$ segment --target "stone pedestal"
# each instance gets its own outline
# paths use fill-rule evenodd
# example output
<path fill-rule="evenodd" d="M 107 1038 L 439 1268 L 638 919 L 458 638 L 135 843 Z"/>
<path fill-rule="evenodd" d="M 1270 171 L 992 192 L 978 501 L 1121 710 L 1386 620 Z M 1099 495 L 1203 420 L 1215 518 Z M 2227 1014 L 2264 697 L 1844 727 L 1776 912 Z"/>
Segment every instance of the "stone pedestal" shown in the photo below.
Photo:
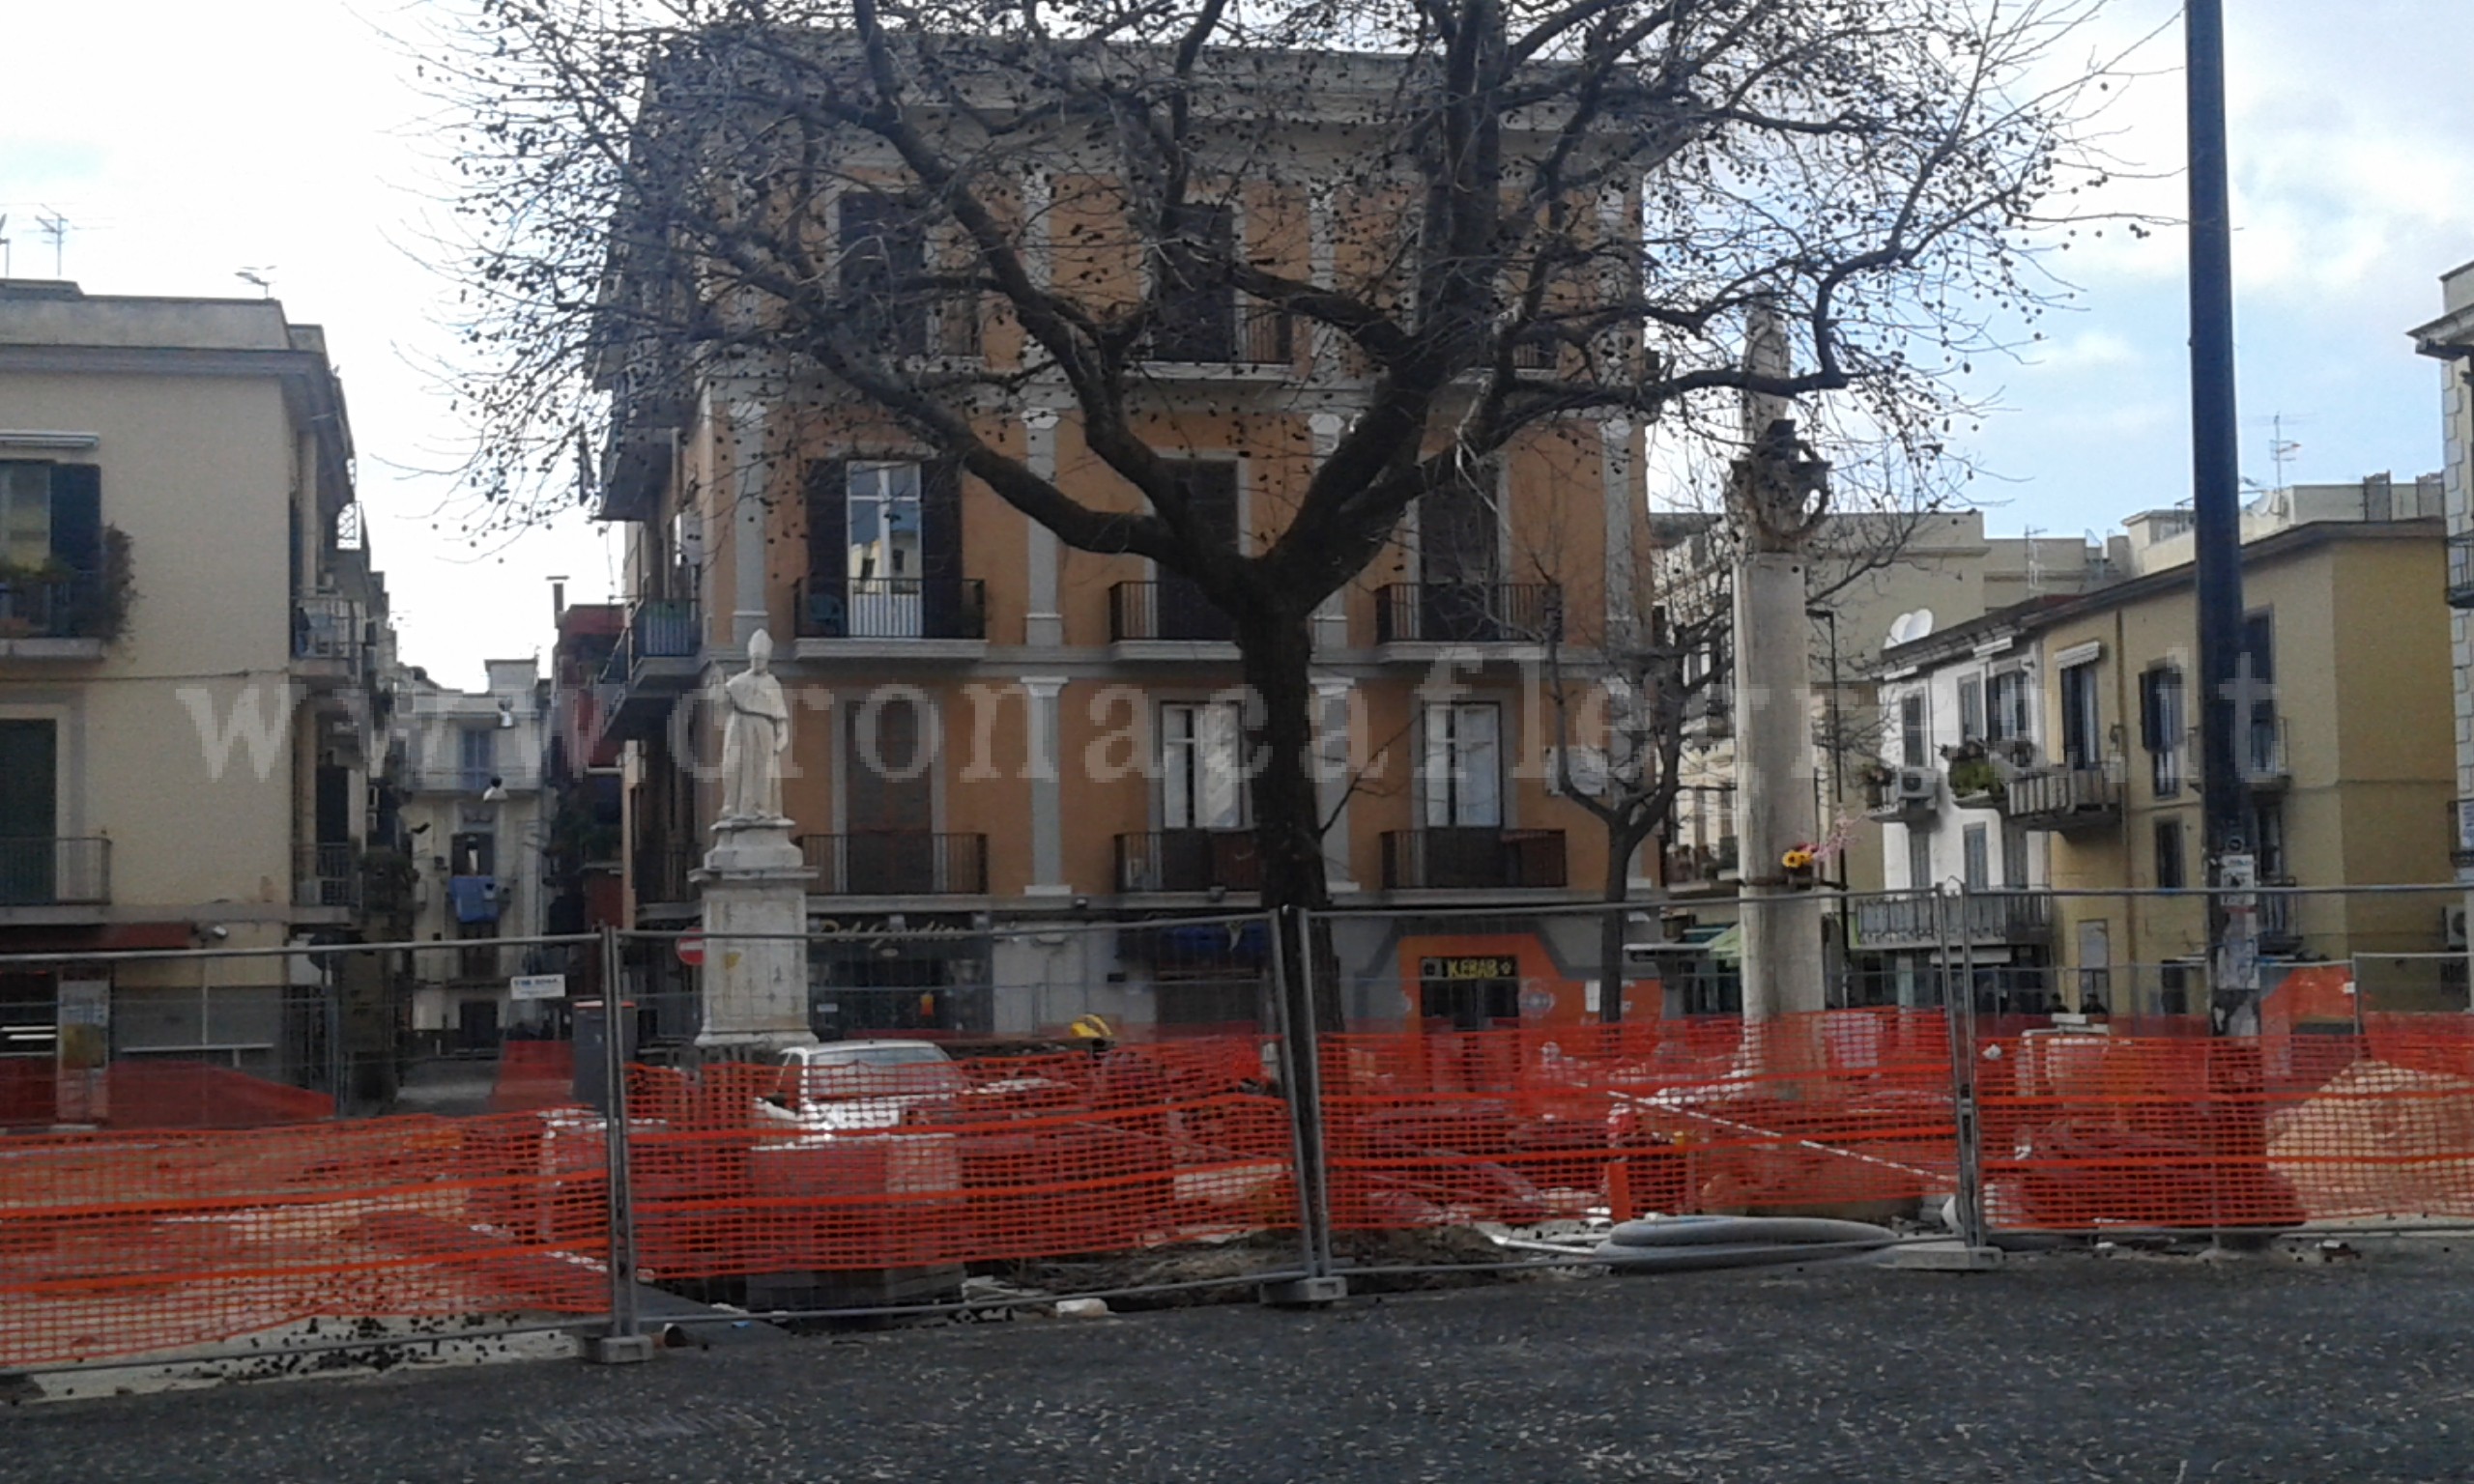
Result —
<path fill-rule="evenodd" d="M 806 894 L 814 872 L 805 868 L 788 821 L 727 821 L 714 827 L 715 844 L 693 876 L 703 904 L 704 963 L 701 971 L 702 1031 L 696 1042 L 701 1053 L 722 1059 L 747 1059 L 816 1041 L 808 1020 Z"/>

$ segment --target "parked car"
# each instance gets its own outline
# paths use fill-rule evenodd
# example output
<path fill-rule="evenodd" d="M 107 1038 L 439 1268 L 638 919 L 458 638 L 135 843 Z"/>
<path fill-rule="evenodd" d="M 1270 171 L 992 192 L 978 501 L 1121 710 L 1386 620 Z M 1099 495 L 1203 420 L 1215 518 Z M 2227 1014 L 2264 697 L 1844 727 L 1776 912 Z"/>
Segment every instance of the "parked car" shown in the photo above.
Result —
<path fill-rule="evenodd" d="M 863 1039 L 787 1048 L 781 1055 L 781 1076 L 775 1091 L 759 1102 L 759 1114 L 774 1122 L 794 1125 L 805 1131 L 830 1134 L 888 1129 L 902 1126 L 916 1109 L 951 1101 L 968 1089 L 964 1072 L 940 1045 L 922 1041 Z"/>

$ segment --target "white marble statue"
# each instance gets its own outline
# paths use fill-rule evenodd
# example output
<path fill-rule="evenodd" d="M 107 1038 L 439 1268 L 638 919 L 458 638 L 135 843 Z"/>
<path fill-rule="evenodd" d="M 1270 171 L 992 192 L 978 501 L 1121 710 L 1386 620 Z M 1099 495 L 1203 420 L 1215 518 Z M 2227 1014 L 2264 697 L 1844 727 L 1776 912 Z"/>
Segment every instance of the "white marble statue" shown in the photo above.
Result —
<path fill-rule="evenodd" d="M 791 744 L 791 714 L 783 687 L 768 670 L 773 645 L 767 633 L 760 629 L 749 640 L 747 669 L 724 683 L 728 709 L 723 741 L 723 800 L 716 827 L 788 823 L 782 805 L 783 757 Z"/>

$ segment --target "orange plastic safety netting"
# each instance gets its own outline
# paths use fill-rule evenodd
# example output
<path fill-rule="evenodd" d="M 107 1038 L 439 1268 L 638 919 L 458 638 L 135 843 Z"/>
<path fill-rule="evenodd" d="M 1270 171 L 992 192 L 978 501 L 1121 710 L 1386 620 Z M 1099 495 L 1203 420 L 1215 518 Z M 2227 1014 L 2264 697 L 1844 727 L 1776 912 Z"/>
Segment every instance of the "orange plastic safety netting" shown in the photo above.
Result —
<path fill-rule="evenodd" d="M 638 1068 L 631 1081 L 632 1188 L 640 1268 L 653 1281 L 786 1272 L 861 1271 L 1136 1249 L 1294 1225 L 1296 1198 L 1289 1108 L 1273 1084 L 1262 1041 L 1251 1036 L 1176 1041 L 1106 1052 L 818 1068 L 708 1067 L 690 1076 Z"/>
<path fill-rule="evenodd" d="M 1953 1185 L 1956 1156 L 1946 1030 L 1939 1012 L 1852 1011 L 1788 1018 L 1749 1032 L 1733 1017 L 1621 1025 L 1342 1036 L 1326 1041 L 1322 1065 L 1333 1221 L 1339 1229 L 1379 1230 L 1480 1220 L 1525 1223 L 1610 1207 L 1622 1213 L 1831 1210 L 1910 1213 L 1922 1196 Z"/>
<path fill-rule="evenodd" d="M 2373 1016 L 2366 1036 L 2345 1027 L 2239 1040 L 2055 1033 L 1996 1039 L 1983 1044 L 1979 1064 L 1986 1216 L 1997 1228 L 2045 1230 L 2264 1228 L 2313 1221 L 2474 1217 L 2474 1025 L 2445 1016 Z"/>
<path fill-rule="evenodd" d="M 252 1130 L 22 1135 L 0 1144 L 0 1365 L 38 1365 L 149 1354 L 294 1332 L 316 1321 L 459 1320 L 501 1312 L 592 1313 L 606 1303 L 606 1184 L 600 1122 L 589 1112 L 573 1110 L 457 1120 L 413 1117 Z"/>

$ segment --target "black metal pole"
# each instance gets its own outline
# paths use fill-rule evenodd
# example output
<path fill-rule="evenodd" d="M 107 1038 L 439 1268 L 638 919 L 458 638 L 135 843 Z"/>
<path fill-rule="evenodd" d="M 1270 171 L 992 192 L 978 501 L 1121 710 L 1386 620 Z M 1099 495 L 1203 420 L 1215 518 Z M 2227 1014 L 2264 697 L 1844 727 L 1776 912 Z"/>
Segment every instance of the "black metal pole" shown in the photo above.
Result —
<path fill-rule="evenodd" d="M 2248 887 L 2247 789 L 2236 744 L 2244 718 L 2236 714 L 2243 630 L 2238 453 L 2225 104 L 2222 0 L 2189 0 L 2185 10 L 2188 154 L 2190 337 L 2196 576 L 2204 850 L 2211 888 Z M 2213 898 L 2209 916 L 2213 969 L 2212 1025 L 2222 1034 L 2243 1020 L 2255 988 L 2248 910 L 2227 910 L 2227 899 Z"/>

